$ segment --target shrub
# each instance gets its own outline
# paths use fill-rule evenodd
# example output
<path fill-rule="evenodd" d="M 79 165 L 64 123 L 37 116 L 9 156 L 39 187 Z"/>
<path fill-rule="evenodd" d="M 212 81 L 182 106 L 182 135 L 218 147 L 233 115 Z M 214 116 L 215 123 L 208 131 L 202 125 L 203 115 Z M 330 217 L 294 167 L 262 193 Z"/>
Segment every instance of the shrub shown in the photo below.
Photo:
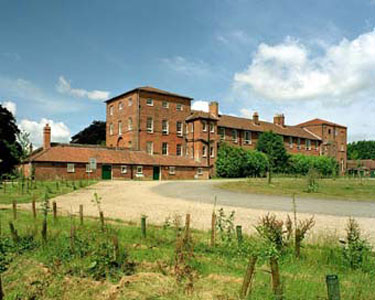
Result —
<path fill-rule="evenodd" d="M 231 146 L 224 143 L 220 145 L 218 152 L 218 157 L 216 163 L 216 172 L 219 177 L 233 178 L 240 177 L 260 176 L 264 176 L 267 168 L 268 163 L 267 158 L 264 154 L 254 150 L 246 150 L 242 148 L 238 147 Z"/>
<path fill-rule="evenodd" d="M 287 173 L 291 174 L 300 175 L 304 175 L 308 174 L 311 169 L 316 170 L 320 175 L 325 177 L 327 176 L 331 176 L 337 173 L 338 166 L 337 161 L 333 158 L 325 156 L 308 156 L 300 154 L 291 155 L 287 169 Z"/>

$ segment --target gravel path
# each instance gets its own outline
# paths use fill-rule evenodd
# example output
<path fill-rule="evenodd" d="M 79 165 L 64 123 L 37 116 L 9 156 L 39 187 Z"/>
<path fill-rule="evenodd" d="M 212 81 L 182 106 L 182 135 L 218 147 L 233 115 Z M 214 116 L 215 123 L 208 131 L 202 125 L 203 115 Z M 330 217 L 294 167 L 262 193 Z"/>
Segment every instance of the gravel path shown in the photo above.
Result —
<path fill-rule="evenodd" d="M 199 229 L 208 230 L 210 226 L 214 198 L 217 194 L 217 207 L 223 207 L 228 214 L 232 209 L 236 211 L 235 222 L 242 225 L 245 232 L 251 232 L 259 217 L 270 211 L 284 219 L 291 210 L 290 200 L 282 197 L 275 197 L 252 195 L 243 195 L 218 189 L 214 186 L 217 182 L 211 181 L 139 182 L 135 181 L 103 181 L 87 188 L 54 198 L 60 212 L 69 213 L 69 212 L 78 213 L 79 205 L 84 204 L 84 215 L 89 216 L 98 216 L 97 208 L 92 202 L 94 191 L 102 198 L 101 206 L 106 217 L 117 218 L 138 223 L 142 214 L 148 215 L 148 222 L 155 224 L 163 224 L 166 218 L 176 214 L 183 215 L 190 212 L 192 216 L 192 226 Z M 322 233 L 333 235 L 343 235 L 348 215 L 355 215 L 364 232 L 370 235 L 371 240 L 375 241 L 375 221 L 374 208 L 370 205 L 366 212 L 365 206 L 369 203 L 355 202 L 348 202 L 329 200 L 298 200 L 299 217 L 303 218 L 315 214 L 316 224 L 310 239 L 320 238 Z M 20 204 L 21 207 L 29 208 L 31 204 Z"/>

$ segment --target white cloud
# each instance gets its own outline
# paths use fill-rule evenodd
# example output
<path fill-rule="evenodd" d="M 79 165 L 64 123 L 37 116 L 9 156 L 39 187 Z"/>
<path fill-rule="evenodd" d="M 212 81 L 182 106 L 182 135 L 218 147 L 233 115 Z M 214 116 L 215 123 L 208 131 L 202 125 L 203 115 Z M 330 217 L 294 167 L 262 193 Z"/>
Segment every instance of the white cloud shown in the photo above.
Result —
<path fill-rule="evenodd" d="M 44 126 L 48 123 L 51 128 L 51 142 L 69 142 L 70 138 L 70 131 L 68 127 L 62 122 L 57 122 L 48 119 L 42 118 L 39 122 L 26 119 L 20 120 L 19 127 L 23 130 L 30 133 L 30 139 L 34 146 L 41 146 L 43 138 L 43 130 Z"/>
<path fill-rule="evenodd" d="M 0 104 L 12 113 L 14 117 L 16 114 L 16 103 L 15 103 L 11 101 L 5 101 L 1 103 Z"/>
<path fill-rule="evenodd" d="M 59 93 L 68 95 L 79 98 L 87 98 L 93 100 L 105 100 L 109 98 L 110 93 L 106 91 L 97 90 L 89 91 L 82 89 L 72 88 L 70 82 L 62 76 L 60 76 L 57 83 L 56 88 Z"/>
<path fill-rule="evenodd" d="M 193 101 L 191 107 L 192 110 L 197 110 L 207 112 L 209 111 L 209 103 L 210 102 L 206 101 L 196 100 L 198 101 Z"/>
<path fill-rule="evenodd" d="M 242 117 L 252 119 L 253 113 L 255 113 L 250 110 L 245 108 L 244 108 L 240 109 L 241 118 Z"/>
<path fill-rule="evenodd" d="M 288 38 L 283 43 L 272 46 L 264 43 L 260 44 L 252 61 L 246 70 L 235 74 L 234 79 L 235 90 L 249 89 L 256 94 L 266 99 L 277 101 L 306 100 L 317 99 L 329 103 L 349 103 L 359 98 L 373 95 L 375 88 L 375 30 L 364 34 L 351 41 L 344 39 L 336 45 L 330 45 L 325 47 L 322 55 L 314 55 L 312 51 L 298 41 Z"/>
<path fill-rule="evenodd" d="M 199 60 L 193 61 L 188 59 L 181 56 L 175 56 L 177 57 L 169 58 L 165 58 L 161 60 L 164 65 L 171 70 L 177 73 L 179 73 L 186 76 L 200 76 L 198 77 L 204 76 L 211 75 L 212 73 L 209 66 L 204 62 L 205 61 Z"/>
<path fill-rule="evenodd" d="M 237 29 L 238 30 L 234 30 L 227 32 L 221 33 L 216 35 L 216 39 L 220 42 L 224 44 L 229 45 L 235 43 L 242 44 L 242 45 L 251 43 L 254 41 L 250 37 L 245 31 Z"/>

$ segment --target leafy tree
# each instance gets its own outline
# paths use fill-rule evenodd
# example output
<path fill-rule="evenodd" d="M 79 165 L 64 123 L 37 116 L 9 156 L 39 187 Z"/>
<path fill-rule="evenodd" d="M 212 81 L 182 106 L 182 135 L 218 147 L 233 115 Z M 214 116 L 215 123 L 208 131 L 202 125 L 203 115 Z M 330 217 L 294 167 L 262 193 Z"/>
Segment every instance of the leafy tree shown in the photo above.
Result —
<path fill-rule="evenodd" d="M 289 157 L 287 153 L 284 145 L 283 138 L 279 135 L 271 131 L 269 132 L 265 132 L 261 134 L 257 143 L 256 148 L 259 151 L 265 153 L 268 158 L 269 166 L 268 165 L 269 175 L 269 180 L 271 180 L 271 173 L 276 172 L 282 172 L 286 170 L 287 165 Z"/>
<path fill-rule="evenodd" d="M 12 113 L 5 108 L 0 104 L 0 176 L 10 173 L 13 169 L 15 165 L 19 162 L 19 158 L 21 149 L 20 145 L 17 140 L 17 136 L 20 132 L 16 124 L 16 121 Z"/>
<path fill-rule="evenodd" d="M 81 131 L 79 132 L 71 138 L 71 143 L 76 144 L 104 144 L 106 139 L 106 123 L 103 121 L 93 121 L 90 125 Z"/>
<path fill-rule="evenodd" d="M 356 141 L 358 142 L 353 142 L 348 144 L 347 147 L 347 153 L 348 159 L 354 160 L 363 159 L 375 159 L 375 141 Z"/>
<path fill-rule="evenodd" d="M 311 169 L 315 170 L 322 176 L 331 176 L 338 172 L 338 163 L 334 158 L 326 156 L 308 156 L 300 154 L 290 155 L 289 163 L 288 164 L 287 173 L 291 174 L 300 175 L 304 175 L 308 174 Z"/>

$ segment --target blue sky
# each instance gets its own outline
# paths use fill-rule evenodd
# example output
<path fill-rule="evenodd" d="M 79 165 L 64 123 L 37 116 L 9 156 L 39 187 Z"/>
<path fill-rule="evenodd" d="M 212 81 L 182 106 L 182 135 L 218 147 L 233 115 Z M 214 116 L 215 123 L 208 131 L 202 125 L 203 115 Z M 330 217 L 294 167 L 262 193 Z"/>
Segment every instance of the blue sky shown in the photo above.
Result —
<path fill-rule="evenodd" d="M 258 0 L 178 1 L 174 0 L 100 1 L 28 1 L 0 0 L 0 102 L 14 110 L 20 126 L 32 133 L 33 140 L 37 145 L 41 140 L 40 129 L 47 120 L 52 123 L 53 139 L 66 142 L 69 137 L 96 119 L 105 120 L 104 99 L 141 85 L 148 85 L 191 96 L 197 101 L 194 107 L 204 108 L 207 100 L 219 100 L 221 112 L 241 116 L 251 116 L 256 109 L 261 119 L 270 120 L 275 113 L 284 112 L 288 124 L 295 124 L 314 117 L 324 118 L 349 126 L 349 140 L 375 139 L 374 121 L 375 103 L 375 0 L 335 1 L 276 1 Z"/>

